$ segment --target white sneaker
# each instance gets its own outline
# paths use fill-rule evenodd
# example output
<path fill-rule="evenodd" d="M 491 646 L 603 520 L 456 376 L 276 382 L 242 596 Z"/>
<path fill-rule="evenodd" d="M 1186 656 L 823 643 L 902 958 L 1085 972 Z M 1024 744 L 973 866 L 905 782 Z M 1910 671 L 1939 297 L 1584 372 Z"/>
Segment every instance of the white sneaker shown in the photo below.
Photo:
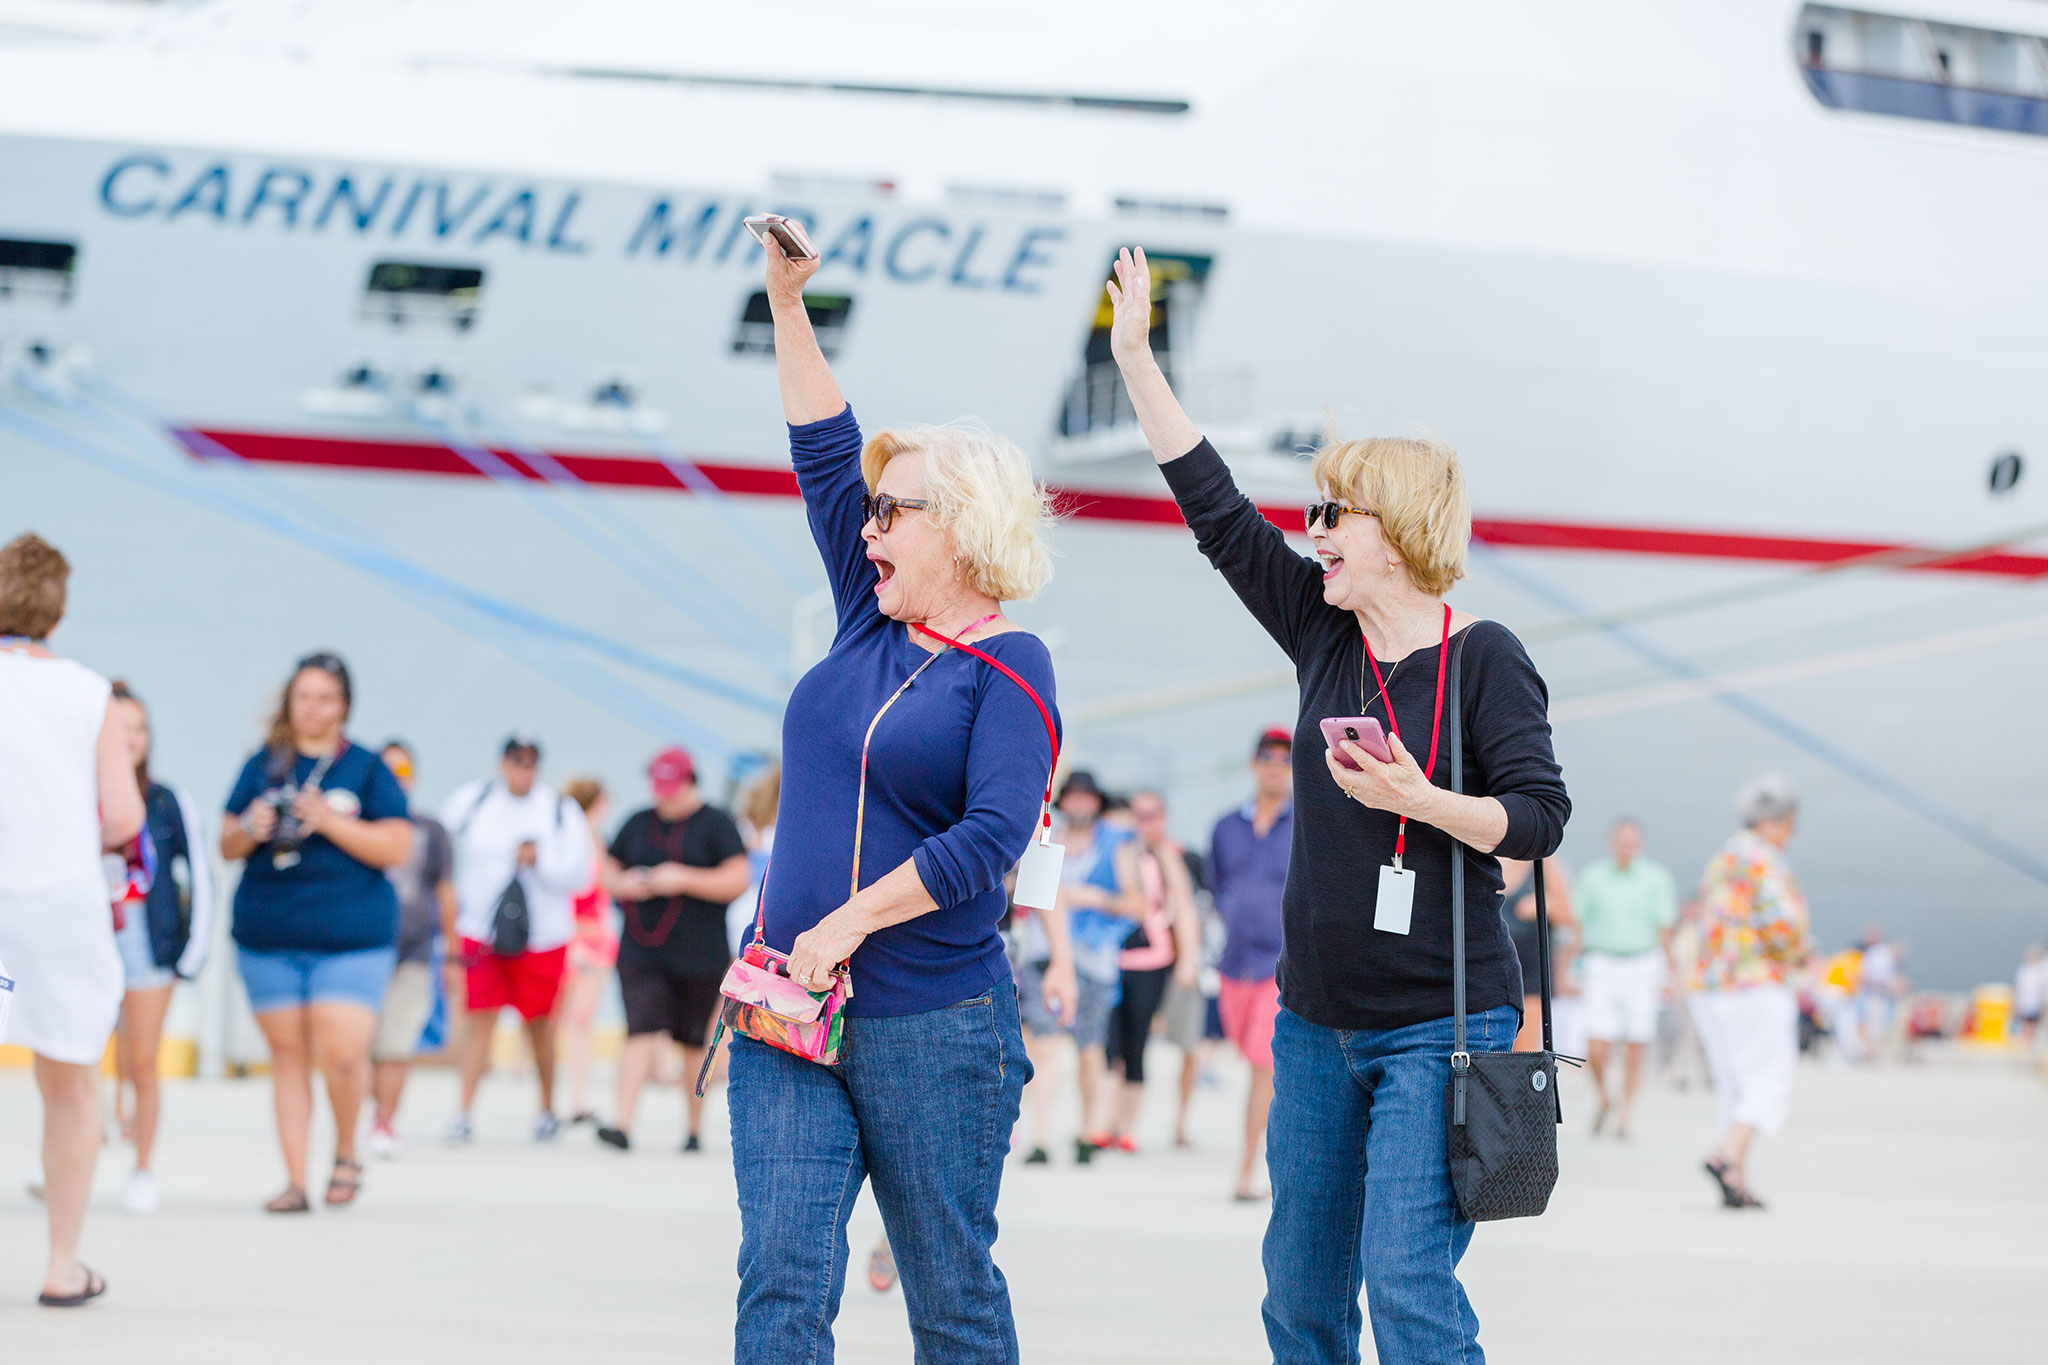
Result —
<path fill-rule="evenodd" d="M 132 1173 L 123 1196 L 122 1205 L 127 1212 L 140 1215 L 155 1214 L 160 1206 L 159 1194 L 151 1172 L 144 1170 L 137 1170 Z"/>
<path fill-rule="evenodd" d="M 443 1142 L 450 1146 L 462 1146 L 472 1142 L 474 1134 L 470 1118 L 467 1114 L 458 1114 L 451 1121 L 444 1133 Z"/>
<path fill-rule="evenodd" d="M 380 1122 L 373 1125 L 367 1139 L 367 1151 L 372 1158 L 380 1160 L 393 1160 L 400 1156 L 404 1147 L 402 1141 L 388 1125 Z"/>
<path fill-rule="evenodd" d="M 533 1131 L 533 1140 L 538 1143 L 551 1143 L 558 1139 L 562 1131 L 562 1124 L 556 1115 L 551 1112 L 544 1111 L 536 1119 Z"/>
<path fill-rule="evenodd" d="M 25 1182 L 25 1189 L 31 1198 L 39 1202 L 45 1199 L 45 1176 L 42 1166 L 38 1164 Z"/>

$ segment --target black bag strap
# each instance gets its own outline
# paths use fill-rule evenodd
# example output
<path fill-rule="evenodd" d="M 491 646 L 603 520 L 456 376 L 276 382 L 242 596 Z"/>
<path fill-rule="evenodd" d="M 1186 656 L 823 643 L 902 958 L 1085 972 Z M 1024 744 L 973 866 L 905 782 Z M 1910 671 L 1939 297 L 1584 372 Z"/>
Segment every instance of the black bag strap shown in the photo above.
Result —
<path fill-rule="evenodd" d="M 1539 945 L 1538 962 L 1539 968 L 1542 1050 L 1547 1053 L 1555 1052 L 1553 1041 L 1552 971 L 1550 935 L 1546 896 L 1547 870 L 1543 858 L 1534 862 L 1532 871 Z"/>
<path fill-rule="evenodd" d="M 1454 1050 L 1451 1058 L 1453 1106 L 1451 1122 L 1456 1126 L 1464 1126 L 1466 1115 L 1466 1084 L 1470 1069 L 1467 1020 L 1465 888 L 1465 865 L 1463 845 L 1453 838 L 1451 842 L 1452 865 L 1451 874 L 1454 1031 Z M 1463 794 L 1462 710 L 1462 655 L 1463 637 L 1461 633 L 1451 662 L 1449 687 L 1451 791 L 1456 794 Z"/>
<path fill-rule="evenodd" d="M 459 839 L 465 836 L 474 819 L 495 791 L 495 779 L 489 779 L 485 784 L 453 832 L 455 838 Z"/>

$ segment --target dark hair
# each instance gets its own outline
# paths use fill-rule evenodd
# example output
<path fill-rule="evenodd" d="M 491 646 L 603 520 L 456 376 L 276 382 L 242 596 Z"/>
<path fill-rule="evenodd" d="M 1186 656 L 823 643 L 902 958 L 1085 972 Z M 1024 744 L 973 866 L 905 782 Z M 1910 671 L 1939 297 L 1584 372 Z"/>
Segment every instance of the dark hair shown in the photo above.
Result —
<path fill-rule="evenodd" d="M 319 651 L 301 658 L 296 664 L 281 693 L 278 705 L 269 723 L 264 747 L 275 757 L 291 754 L 294 743 L 289 711 L 289 700 L 291 688 L 301 674 L 310 669 L 322 671 L 334 678 L 342 693 L 345 717 L 352 708 L 352 684 L 346 664 L 338 655 L 330 651 Z"/>
<path fill-rule="evenodd" d="M 112 699 L 131 702 L 145 713 L 147 719 L 148 707 L 125 680 L 116 680 L 111 685 Z M 151 786 L 149 767 L 149 756 L 146 752 L 135 764 L 135 773 L 139 792 L 146 798 Z"/>
<path fill-rule="evenodd" d="M 60 551 L 32 532 L 26 532 L 0 547 L 0 635 L 19 635 L 36 641 L 46 638 L 64 616 L 70 566 Z"/>
<path fill-rule="evenodd" d="M 401 750 L 410 758 L 417 758 L 417 755 L 411 744 L 402 739 L 396 737 L 386 740 L 379 750 L 380 754 L 394 748 Z"/>

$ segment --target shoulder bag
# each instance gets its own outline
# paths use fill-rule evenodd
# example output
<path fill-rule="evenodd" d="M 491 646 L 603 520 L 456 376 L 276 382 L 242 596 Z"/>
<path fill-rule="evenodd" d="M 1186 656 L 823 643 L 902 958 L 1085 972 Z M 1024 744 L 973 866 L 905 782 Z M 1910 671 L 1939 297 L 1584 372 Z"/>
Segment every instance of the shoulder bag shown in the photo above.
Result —
<path fill-rule="evenodd" d="M 1535 861 L 1532 875 L 1537 904 L 1542 1050 L 1536 1053 L 1467 1051 L 1467 983 L 1464 845 L 1452 840 L 1452 920 L 1454 1047 L 1446 1095 L 1448 1163 L 1459 1210 L 1473 1222 L 1542 1215 L 1559 1175 L 1556 1131 L 1563 1118 L 1556 1086 L 1557 1058 L 1553 1052 L 1549 933 L 1543 860 Z M 1463 790 L 1461 640 L 1452 662 L 1450 739 L 1452 792 Z"/>

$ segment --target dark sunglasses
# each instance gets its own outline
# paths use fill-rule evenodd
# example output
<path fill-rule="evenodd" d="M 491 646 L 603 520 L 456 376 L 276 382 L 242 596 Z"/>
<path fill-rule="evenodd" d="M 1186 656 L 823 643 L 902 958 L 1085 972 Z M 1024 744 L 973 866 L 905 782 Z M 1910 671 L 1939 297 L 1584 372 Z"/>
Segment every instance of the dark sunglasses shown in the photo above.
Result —
<path fill-rule="evenodd" d="M 1325 529 L 1334 529 L 1341 515 L 1347 513 L 1370 516 L 1378 515 L 1373 510 L 1332 501 L 1309 504 L 1304 512 L 1305 528 L 1312 533 L 1319 521 Z"/>
<path fill-rule="evenodd" d="M 885 533 L 890 530 L 898 510 L 927 510 L 931 504 L 926 499 L 899 499 L 887 494 L 881 495 L 863 494 L 862 501 L 863 522 L 873 520 L 879 530 Z"/>

